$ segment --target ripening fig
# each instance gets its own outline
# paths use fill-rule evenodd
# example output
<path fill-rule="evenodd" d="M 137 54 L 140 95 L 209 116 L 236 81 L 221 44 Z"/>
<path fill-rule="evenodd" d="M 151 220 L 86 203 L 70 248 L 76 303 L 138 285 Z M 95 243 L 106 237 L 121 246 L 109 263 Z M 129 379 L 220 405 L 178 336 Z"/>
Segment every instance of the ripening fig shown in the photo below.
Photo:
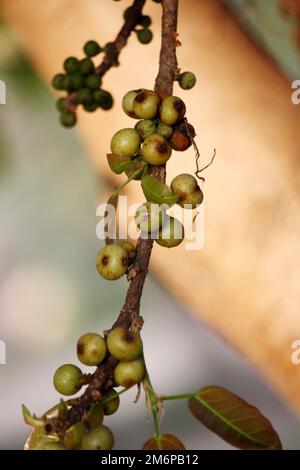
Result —
<path fill-rule="evenodd" d="M 161 135 L 162 136 L 166 139 L 170 139 L 173 133 L 173 127 L 168 125 L 161 122 L 160 121 L 157 127 L 157 134 Z"/>
<path fill-rule="evenodd" d="M 172 150 L 170 146 L 166 140 L 162 136 L 157 134 L 153 134 L 146 139 L 145 140 L 142 145 L 142 155 L 145 161 L 146 161 L 152 165 L 163 165 L 168 161 L 171 156 Z"/>
<path fill-rule="evenodd" d="M 133 111 L 135 115 L 140 119 L 150 119 L 155 118 L 157 114 L 159 109 L 160 101 L 158 94 L 153 91 L 149 90 L 145 90 L 140 93 L 134 98 L 133 103 Z"/>
<path fill-rule="evenodd" d="M 145 375 L 145 368 L 144 361 L 141 357 L 137 359 L 132 361 L 120 361 L 117 365 L 114 371 L 114 375 L 115 381 L 117 385 L 122 386 L 128 388 L 142 381 Z"/>
<path fill-rule="evenodd" d="M 135 126 L 135 128 L 138 132 L 142 140 L 144 140 L 148 137 L 153 134 L 155 134 L 157 129 L 155 120 L 145 119 L 137 122 Z"/>
<path fill-rule="evenodd" d="M 108 280 L 116 280 L 123 276 L 126 272 L 128 267 L 128 254 L 126 250 L 121 246 L 117 244 L 112 244 L 106 246 L 101 249 L 97 256 L 97 267 L 99 274 L 103 277 Z"/>
<path fill-rule="evenodd" d="M 100 425 L 90 431 L 83 436 L 81 444 L 81 448 L 84 450 L 112 450 L 114 443 L 114 438 L 113 434 L 110 429 L 106 426 Z"/>
<path fill-rule="evenodd" d="M 115 133 L 111 141 L 111 150 L 113 154 L 123 155 L 128 157 L 132 157 L 138 151 L 140 144 L 140 137 L 138 132 L 134 129 L 129 128 L 125 128 Z"/>
<path fill-rule="evenodd" d="M 163 221 L 164 214 L 159 205 L 151 202 L 146 202 L 137 209 L 135 216 L 135 221 L 138 227 L 142 232 L 147 233 L 154 233 L 158 231 L 162 225 Z"/>
<path fill-rule="evenodd" d="M 101 51 L 102 53 L 103 49 L 97 42 L 93 40 L 90 40 L 86 42 L 83 48 L 84 52 L 87 57 L 92 57 L 98 55 Z"/>
<path fill-rule="evenodd" d="M 103 404 L 103 408 L 104 414 L 108 416 L 113 414 L 118 410 L 120 402 L 120 400 L 119 396 L 116 396 L 110 400 L 105 404 Z M 103 395 L 103 398 L 106 399 L 110 397 L 116 393 L 114 389 L 111 389 L 109 392 Z"/>
<path fill-rule="evenodd" d="M 162 122 L 166 124 L 171 126 L 175 124 L 183 118 L 186 112 L 186 107 L 183 101 L 179 97 L 173 96 L 168 96 L 163 99 L 160 108 L 160 118 Z"/>
<path fill-rule="evenodd" d="M 203 194 L 198 184 L 196 179 L 193 175 L 185 174 L 181 174 L 176 176 L 171 183 L 171 188 L 174 193 L 178 194 L 179 198 L 178 203 L 181 207 L 194 209 L 195 208 L 202 203 L 203 199 Z"/>
<path fill-rule="evenodd" d="M 185 72 L 181 73 L 178 79 L 179 84 L 182 89 L 187 90 L 191 89 L 195 86 L 196 82 L 196 77 L 194 73 L 190 72 Z"/>
<path fill-rule="evenodd" d="M 192 144 L 192 141 L 191 137 L 194 138 L 196 134 L 194 129 L 193 126 L 184 122 L 181 122 L 174 127 L 174 131 L 170 140 L 170 144 L 173 149 L 177 151 L 184 151 L 188 149 Z"/>
<path fill-rule="evenodd" d="M 64 62 L 64 68 L 67 73 L 72 74 L 79 71 L 80 65 L 80 61 L 75 57 L 68 57 Z"/>
<path fill-rule="evenodd" d="M 134 333 L 123 327 L 117 327 L 112 329 L 109 333 L 107 337 L 107 347 L 110 354 L 114 357 L 119 360 L 127 361 L 131 361 L 138 358 L 142 354 L 143 348 L 142 342 L 139 333 Z"/>
<path fill-rule="evenodd" d="M 136 249 L 135 248 L 135 247 L 130 241 L 126 240 L 121 240 L 120 242 L 119 240 L 117 244 L 123 248 L 124 248 L 127 253 L 129 257 L 130 258 L 134 258 Z"/>
<path fill-rule="evenodd" d="M 184 228 L 182 223 L 178 220 L 172 217 L 166 217 L 163 225 L 159 232 L 159 236 L 156 240 L 157 243 L 162 246 L 168 248 L 176 247 L 183 241 L 184 237 Z"/>
<path fill-rule="evenodd" d="M 146 90 L 142 89 L 139 89 L 137 90 L 132 90 L 126 93 L 123 98 L 122 101 L 122 107 L 125 113 L 129 116 L 133 118 L 137 118 L 133 110 L 133 103 L 136 96 L 140 93 Z"/>
<path fill-rule="evenodd" d="M 100 364 L 104 359 L 106 355 L 106 345 L 105 341 L 103 337 L 96 333 L 87 333 L 80 337 L 77 343 L 77 355 L 80 362 L 88 366 L 96 366 Z"/>
<path fill-rule="evenodd" d="M 76 365 L 70 364 L 64 364 L 57 369 L 55 373 L 53 378 L 53 382 L 54 386 L 58 393 L 64 395 L 69 396 L 73 395 L 79 391 L 81 387 L 80 380 L 82 376 L 82 372 Z"/>

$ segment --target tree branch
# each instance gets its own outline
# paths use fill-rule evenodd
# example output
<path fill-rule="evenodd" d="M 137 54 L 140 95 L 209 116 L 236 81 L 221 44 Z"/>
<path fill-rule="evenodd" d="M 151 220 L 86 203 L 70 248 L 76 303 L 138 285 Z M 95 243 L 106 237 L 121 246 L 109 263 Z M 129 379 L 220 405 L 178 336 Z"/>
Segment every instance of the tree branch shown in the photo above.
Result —
<path fill-rule="evenodd" d="M 178 4 L 179 0 L 162 0 L 163 13 L 162 18 L 162 40 L 160 56 L 159 69 L 155 84 L 155 90 L 161 97 L 172 94 L 174 78 L 177 72 L 176 45 Z M 127 328 L 140 329 L 143 323 L 140 313 L 140 303 L 144 285 L 147 275 L 154 240 L 140 238 L 137 244 L 135 261 L 130 270 L 135 272 L 129 286 L 124 305 L 113 327 L 122 326 Z M 54 429 L 62 437 L 68 427 L 80 420 L 93 402 L 98 402 L 104 392 L 112 387 L 114 383 L 114 369 L 117 362 L 112 356 L 108 356 L 97 368 L 91 379 L 87 388 L 76 404 L 71 406 L 67 420 L 53 419 L 49 421 L 49 431 Z M 135 19 L 133 17 L 129 25 L 126 21 L 113 46 L 111 45 L 104 60 L 97 70 L 99 74 L 105 73 L 116 61 L 120 50 L 125 44 Z M 162 181 L 165 181 L 165 166 L 153 167 L 153 174 Z M 133 3 L 137 8 L 141 9 L 146 0 L 137 0 Z"/>

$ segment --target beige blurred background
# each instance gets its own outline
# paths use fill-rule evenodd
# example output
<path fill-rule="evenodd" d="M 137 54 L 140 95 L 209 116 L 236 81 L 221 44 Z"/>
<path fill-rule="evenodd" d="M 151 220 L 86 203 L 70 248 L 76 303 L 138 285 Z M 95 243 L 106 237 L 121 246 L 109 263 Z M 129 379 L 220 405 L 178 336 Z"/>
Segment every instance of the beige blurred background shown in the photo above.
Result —
<path fill-rule="evenodd" d="M 291 103 L 291 79 L 270 56 L 253 42 L 217 0 L 181 1 L 179 30 L 182 47 L 177 50 L 180 66 L 196 73 L 199 84 L 190 93 L 174 88 L 186 101 L 189 119 L 196 127 L 203 164 L 210 159 L 213 148 L 217 148 L 217 159 L 205 176 L 205 247 L 200 252 L 188 252 L 182 246 L 171 252 L 155 247 L 143 302 L 144 330 L 147 358 L 156 388 L 162 393 L 183 392 L 211 383 L 226 386 L 260 408 L 272 421 L 286 448 L 300 448 L 298 439 L 300 404 L 300 367 L 291 363 L 291 343 L 300 337 L 299 306 L 299 196 L 298 173 L 300 107 Z M 112 69 L 104 80 L 104 86 L 115 94 L 115 107 L 110 113 L 80 114 L 77 131 L 63 130 L 58 124 L 49 85 L 52 75 L 61 69 L 61 63 L 67 55 L 80 55 L 83 42 L 96 37 L 102 44 L 112 39 L 121 24 L 122 11 L 130 2 L 113 2 L 109 0 L 31 0 L 29 9 L 26 0 L 0 0 L 3 21 L 1 25 L 0 78 L 7 83 L 7 104 L 0 107 L 0 205 L 1 209 L 0 336 L 7 343 L 7 366 L 0 366 L 2 424 L 0 446 L 4 448 L 21 448 L 27 431 L 21 420 L 19 403 L 23 402 L 39 413 L 58 399 L 51 387 L 51 376 L 58 363 L 73 360 L 76 338 L 85 330 L 107 328 L 119 311 L 127 286 L 124 280 L 112 285 L 98 278 L 94 265 L 100 243 L 95 234 L 97 205 L 109 191 L 108 182 L 115 184 L 108 170 L 105 157 L 111 136 L 117 129 L 133 124 L 120 111 L 120 99 L 128 89 L 152 86 L 156 72 L 159 46 L 159 6 L 149 1 L 145 10 L 153 17 L 154 41 L 148 46 L 140 46 L 133 37 L 121 57 L 121 67 Z M 230 448 L 195 422 L 182 403 L 169 405 L 163 424 L 165 432 L 176 431 L 190 449 Z M 137 448 L 152 432 L 151 424 L 146 422 L 143 404 L 133 405 L 131 397 L 126 399 L 119 415 L 110 419 L 117 438 L 116 449 Z M 179 172 L 194 172 L 194 156 L 191 150 L 185 154 L 175 154 L 168 166 L 168 181 Z M 135 186 L 128 192 L 132 202 L 143 200 L 140 191 Z"/>

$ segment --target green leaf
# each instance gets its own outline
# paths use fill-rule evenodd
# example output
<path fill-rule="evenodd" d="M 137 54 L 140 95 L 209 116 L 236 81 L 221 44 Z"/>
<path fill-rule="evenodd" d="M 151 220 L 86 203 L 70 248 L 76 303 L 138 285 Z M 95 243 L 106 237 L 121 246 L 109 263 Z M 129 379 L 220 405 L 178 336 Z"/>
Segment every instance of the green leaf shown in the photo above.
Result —
<path fill-rule="evenodd" d="M 42 418 L 38 418 L 34 415 L 31 415 L 31 414 L 28 408 L 24 405 L 22 405 L 22 412 L 25 423 L 31 426 L 40 427 L 44 427 L 45 425 L 45 420 Z"/>
<path fill-rule="evenodd" d="M 123 172 L 128 168 L 131 163 L 131 159 L 130 158 L 123 155 L 113 154 L 107 154 L 107 160 L 110 167 L 113 172 L 117 174 L 121 174 Z"/>
<path fill-rule="evenodd" d="M 55 442 L 59 442 L 59 437 L 55 434 L 46 434 L 44 425 L 47 420 L 58 416 L 59 405 L 56 405 L 45 413 L 42 418 L 43 420 L 43 427 L 38 426 L 33 426 L 29 434 L 25 443 L 24 450 L 43 450 L 44 446 L 51 443 Z M 28 411 L 26 407 L 25 408 L 23 404 L 23 415 L 24 413 L 24 409 Z"/>
<path fill-rule="evenodd" d="M 194 417 L 209 429 L 214 432 L 230 444 L 240 449 L 247 450 L 281 450 L 282 446 L 278 435 L 273 428 L 269 420 L 262 415 L 259 410 L 231 392 L 221 387 L 215 386 L 210 386 L 202 389 L 196 393 L 194 397 L 189 400 L 189 408 Z"/>
<path fill-rule="evenodd" d="M 185 446 L 184 445 L 176 436 L 169 434 L 164 434 L 156 438 L 154 437 L 145 442 L 144 447 L 143 445 L 143 450 L 185 450 Z"/>
<path fill-rule="evenodd" d="M 161 205 L 161 204 L 165 204 L 171 206 L 177 202 L 179 197 L 177 194 L 173 193 L 171 189 L 165 184 L 159 181 L 158 179 L 151 175 L 146 175 L 142 177 L 141 183 L 143 191 L 145 196 L 148 201 Z"/>

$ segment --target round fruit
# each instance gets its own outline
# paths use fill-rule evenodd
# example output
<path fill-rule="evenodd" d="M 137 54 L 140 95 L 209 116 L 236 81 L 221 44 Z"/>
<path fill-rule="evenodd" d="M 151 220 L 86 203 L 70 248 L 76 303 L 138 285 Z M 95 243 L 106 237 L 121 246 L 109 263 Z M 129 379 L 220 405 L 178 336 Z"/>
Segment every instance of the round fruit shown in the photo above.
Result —
<path fill-rule="evenodd" d="M 66 88 L 66 75 L 64 74 L 59 73 L 54 76 L 52 80 L 52 87 L 58 90 L 65 90 Z"/>
<path fill-rule="evenodd" d="M 117 365 L 115 369 L 114 374 L 115 382 L 120 386 L 128 388 L 142 381 L 144 377 L 145 373 L 145 367 L 144 362 L 142 358 L 137 359 L 132 361 L 120 361 Z"/>
<path fill-rule="evenodd" d="M 122 240 L 117 243 L 117 244 L 123 248 L 124 248 L 130 258 L 134 258 L 136 250 L 134 245 L 130 242 L 127 240 Z"/>
<path fill-rule="evenodd" d="M 63 443 L 64 447 L 68 450 L 74 449 L 78 447 L 81 442 L 82 439 L 85 432 L 85 428 L 84 424 L 80 421 L 79 421 L 73 425 L 69 428 L 67 430 L 64 436 Z"/>
<path fill-rule="evenodd" d="M 172 136 L 170 140 L 170 144 L 173 149 L 177 151 L 184 151 L 188 149 L 192 144 L 192 139 L 190 138 L 194 138 L 196 134 L 195 135 L 195 130 L 193 126 L 185 122 L 181 122 L 174 127 Z"/>
<path fill-rule="evenodd" d="M 95 101 L 102 109 L 107 110 L 111 109 L 113 105 L 113 98 L 111 94 L 107 91 L 101 89 L 94 91 L 94 97 Z"/>
<path fill-rule="evenodd" d="M 171 147 L 168 143 L 161 135 L 157 134 L 153 134 L 146 139 L 143 143 L 142 148 L 142 155 L 145 161 L 153 165 L 162 165 L 166 163 L 169 159 L 171 155 L 172 151 Z"/>
<path fill-rule="evenodd" d="M 86 42 L 83 49 L 87 57 L 92 57 L 97 55 L 103 50 L 97 42 L 93 40 L 90 40 Z"/>
<path fill-rule="evenodd" d="M 101 83 L 102 81 L 100 76 L 96 74 L 91 74 L 86 77 L 85 82 L 86 86 L 92 90 L 97 90 L 101 85 Z"/>
<path fill-rule="evenodd" d="M 123 98 L 122 101 L 122 107 L 125 113 L 129 116 L 133 118 L 137 118 L 134 113 L 133 110 L 133 103 L 136 96 L 140 93 L 146 90 L 142 89 L 139 89 L 137 90 L 132 90 L 126 93 Z"/>
<path fill-rule="evenodd" d="M 153 34 L 151 30 L 147 28 L 144 28 L 137 31 L 137 35 L 139 42 L 143 43 L 141 44 L 146 44 L 150 43 L 153 37 Z"/>
<path fill-rule="evenodd" d="M 104 407 L 103 408 L 104 414 L 108 416 L 113 414 L 118 410 L 120 402 L 120 400 L 119 396 L 115 396 L 115 397 L 102 406 Z M 102 397 L 105 399 L 106 399 L 115 394 L 116 393 L 114 389 L 113 389 Z"/>
<path fill-rule="evenodd" d="M 151 135 L 156 133 L 156 129 L 157 130 L 155 121 L 148 119 L 144 119 L 146 120 L 141 120 L 136 123 L 135 128 L 138 132 L 142 140 L 144 140 Z"/>
<path fill-rule="evenodd" d="M 69 81 L 69 88 L 71 91 L 80 90 L 84 85 L 84 80 L 82 75 L 78 72 L 77 72 L 68 77 Z"/>
<path fill-rule="evenodd" d="M 112 450 L 114 443 L 114 438 L 113 434 L 107 426 L 101 425 L 93 429 L 83 436 L 81 446 L 82 450 Z"/>
<path fill-rule="evenodd" d="M 173 192 L 179 195 L 178 203 L 181 207 L 194 209 L 195 208 L 202 203 L 203 199 L 203 194 L 199 186 L 195 177 L 191 175 L 187 174 L 183 174 L 176 176 L 173 180 L 171 184 L 171 188 Z"/>
<path fill-rule="evenodd" d="M 163 213 L 159 205 L 150 202 L 146 202 L 137 209 L 135 216 L 135 221 L 139 229 L 143 232 L 153 233 L 158 231 L 162 225 L 163 221 Z"/>
<path fill-rule="evenodd" d="M 195 86 L 196 82 L 196 76 L 191 72 L 184 72 L 179 76 L 178 80 L 179 84 L 182 89 L 187 90 L 191 89 Z"/>
<path fill-rule="evenodd" d="M 64 395 L 69 396 L 73 395 L 79 391 L 81 387 L 80 383 L 80 379 L 82 376 L 82 371 L 76 366 L 72 364 L 64 364 L 57 369 L 55 373 L 53 378 L 53 382 L 54 386 L 58 393 Z"/>
<path fill-rule="evenodd" d="M 184 117 L 186 111 L 186 107 L 183 101 L 179 98 L 175 96 L 168 96 L 163 99 L 161 104 L 160 111 L 160 117 L 163 123 L 171 126 L 175 124 Z"/>
<path fill-rule="evenodd" d="M 158 244 L 164 247 L 170 248 L 178 246 L 182 242 L 184 238 L 184 228 L 181 222 L 176 219 L 172 217 L 168 217 L 168 218 L 164 223 L 159 233 L 159 237 L 155 240 Z"/>
<path fill-rule="evenodd" d="M 138 133 L 135 129 L 125 128 L 115 133 L 111 141 L 111 149 L 112 153 L 125 156 L 130 157 L 137 153 L 140 145 L 140 137 Z"/>
<path fill-rule="evenodd" d="M 95 103 L 89 104 L 84 104 L 83 107 L 85 111 L 90 112 L 94 112 L 99 107 L 97 103 L 93 102 Z"/>
<path fill-rule="evenodd" d="M 173 128 L 170 126 L 161 122 L 159 122 L 157 129 L 157 133 L 162 136 L 166 139 L 170 139 L 173 133 Z"/>
<path fill-rule="evenodd" d="M 88 88 L 83 88 L 79 90 L 76 95 L 76 102 L 79 104 L 89 105 L 93 104 L 93 102 L 94 100 L 92 91 Z"/>
<path fill-rule="evenodd" d="M 87 75 L 91 74 L 94 70 L 94 65 L 93 61 L 89 58 L 85 58 L 87 59 L 83 59 L 80 63 L 80 71 L 83 75 Z"/>
<path fill-rule="evenodd" d="M 139 24 L 145 27 L 149 27 L 150 26 L 152 22 L 150 16 L 146 15 L 142 15 L 140 19 Z"/>
<path fill-rule="evenodd" d="M 96 366 L 100 364 L 104 359 L 106 355 L 106 344 L 104 338 L 96 333 L 87 333 L 80 337 L 77 343 L 77 355 L 80 362 L 88 366 Z"/>
<path fill-rule="evenodd" d="M 76 114 L 71 112 L 63 112 L 60 116 L 60 123 L 65 127 L 69 128 L 73 127 L 76 123 L 77 121 Z"/>
<path fill-rule="evenodd" d="M 80 62 L 77 58 L 73 57 L 68 57 L 64 62 L 64 68 L 66 72 L 72 74 L 78 71 L 79 71 L 80 66 Z"/>
<path fill-rule="evenodd" d="M 64 98 L 59 98 L 56 102 L 56 106 L 59 111 L 63 112 L 68 111 L 68 104 L 66 99 Z"/>
<path fill-rule="evenodd" d="M 158 94 L 150 90 L 146 90 L 141 92 L 134 98 L 133 105 L 133 109 L 134 115 L 141 119 L 152 119 L 157 115 L 159 107 L 160 101 Z"/>
<path fill-rule="evenodd" d="M 121 245 L 113 244 L 112 245 L 108 245 L 102 248 L 98 254 L 97 259 L 97 267 L 99 274 L 103 277 L 108 280 L 116 280 L 123 276 L 126 272 L 128 267 L 128 255 L 125 249 L 120 246 Z"/>
<path fill-rule="evenodd" d="M 127 329 L 123 327 L 116 327 L 111 330 L 108 335 L 107 340 L 107 346 L 108 350 L 112 356 L 119 360 L 127 361 L 131 361 L 137 359 L 142 353 L 143 347 L 141 339 L 139 334 L 131 332 Z"/>

